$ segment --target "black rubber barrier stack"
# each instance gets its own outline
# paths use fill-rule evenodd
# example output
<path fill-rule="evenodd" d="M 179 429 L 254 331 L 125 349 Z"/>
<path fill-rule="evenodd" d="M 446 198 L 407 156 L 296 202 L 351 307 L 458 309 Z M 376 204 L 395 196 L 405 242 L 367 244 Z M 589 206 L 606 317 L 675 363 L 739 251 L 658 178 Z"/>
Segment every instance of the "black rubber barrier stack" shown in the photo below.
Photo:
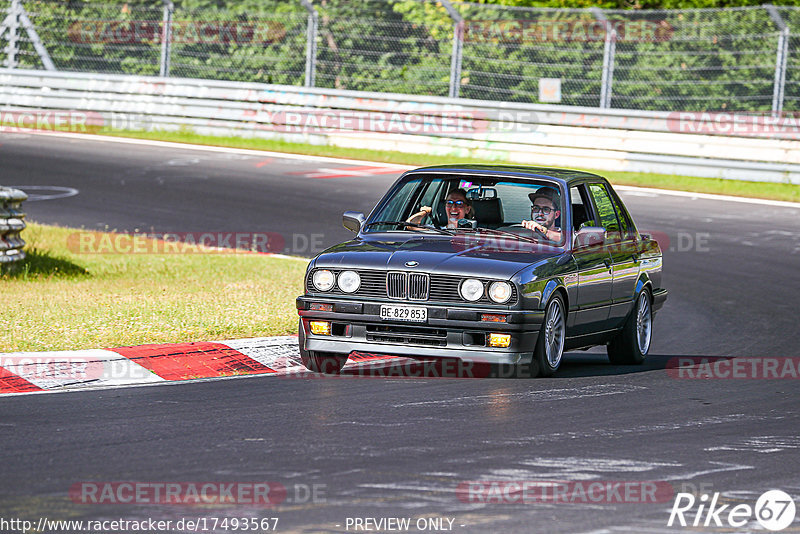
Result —
<path fill-rule="evenodd" d="M 25 243 L 20 234 L 26 226 L 24 219 L 25 215 L 20 206 L 28 197 L 24 192 L 19 190 L 0 186 L 0 265 L 5 265 L 20 261 L 26 257 L 23 249 Z"/>

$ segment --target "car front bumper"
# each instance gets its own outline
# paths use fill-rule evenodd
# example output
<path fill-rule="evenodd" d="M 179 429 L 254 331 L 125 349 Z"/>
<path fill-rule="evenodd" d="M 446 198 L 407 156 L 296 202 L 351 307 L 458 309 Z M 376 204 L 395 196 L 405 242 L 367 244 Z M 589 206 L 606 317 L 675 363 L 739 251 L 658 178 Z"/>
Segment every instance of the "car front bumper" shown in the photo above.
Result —
<path fill-rule="evenodd" d="M 379 315 L 381 304 L 402 304 L 395 301 L 382 302 L 347 300 L 309 296 L 297 297 L 296 304 L 301 320 L 303 350 L 347 354 L 353 351 L 377 353 L 417 358 L 454 358 L 467 361 L 495 364 L 525 364 L 530 363 L 544 316 L 544 311 L 506 310 L 491 308 L 472 308 L 414 302 L 402 302 L 406 305 L 423 306 L 428 309 L 428 320 L 424 323 L 388 320 L 382 320 Z M 309 325 L 310 320 L 330 321 L 333 335 L 315 335 L 310 332 Z M 504 348 L 488 346 L 488 333 L 511 334 L 510 346 Z M 481 321 L 481 314 L 497 314 L 506 316 L 506 322 Z M 333 311 L 309 310 L 310 303 L 333 304 Z"/>

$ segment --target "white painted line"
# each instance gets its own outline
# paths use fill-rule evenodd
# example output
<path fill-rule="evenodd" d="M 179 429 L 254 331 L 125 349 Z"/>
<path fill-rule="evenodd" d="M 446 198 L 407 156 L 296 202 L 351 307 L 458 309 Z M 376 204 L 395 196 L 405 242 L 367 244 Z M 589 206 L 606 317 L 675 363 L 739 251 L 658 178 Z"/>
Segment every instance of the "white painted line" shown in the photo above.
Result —
<path fill-rule="evenodd" d="M 131 144 L 156 147 L 251 155 L 316 162 L 366 165 L 371 166 L 380 165 L 388 167 L 395 167 L 399 170 L 409 170 L 419 167 L 414 166 L 371 161 L 296 154 L 287 153 L 213 146 L 150 140 L 61 132 L 32 131 L 31 135 L 46 135 L 60 137 Z M 615 189 L 623 191 L 636 191 L 693 198 L 700 198 L 710 200 L 757 204 L 781 207 L 800 208 L 800 203 L 705 193 L 698 193 L 642 187 L 615 185 Z"/>
<path fill-rule="evenodd" d="M 298 261 L 302 261 L 306 263 L 310 262 L 312 258 L 308 258 L 304 257 L 287 255 L 274 253 L 264 253 L 263 255 L 269 256 L 275 258 L 293 260 Z"/>
<path fill-rule="evenodd" d="M 124 385 L 159 382 L 164 380 L 140 365 L 121 355 L 109 350 L 93 349 L 91 350 L 35 352 L 23 352 L 0 354 L 0 366 L 45 390 L 69 388 Z"/>
<path fill-rule="evenodd" d="M 398 164 L 351 159 L 268 151 L 252 149 L 244 149 L 206 145 L 200 145 L 185 143 L 140 139 L 99 135 L 71 133 L 67 132 L 31 131 L 31 135 L 43 135 L 96 141 L 100 141 L 167 148 L 245 155 L 272 157 L 276 158 L 329 163 L 354 164 L 361 165 L 394 167 L 401 171 L 413 169 L 419 167 Z"/>
<path fill-rule="evenodd" d="M 31 185 L 11 185 L 9 186 L 4 186 L 22 190 L 28 195 L 26 202 L 30 202 L 46 200 L 51 200 L 65 198 L 77 195 L 79 194 L 79 190 L 70 187 Z M 31 191 L 43 191 L 46 193 L 31 193 Z"/>
<path fill-rule="evenodd" d="M 630 191 L 636 193 L 647 193 L 655 195 L 668 195 L 689 198 L 712 200 L 754 204 L 800 209 L 800 203 L 796 202 L 781 201 L 724 195 L 682 191 L 619 185 L 614 185 L 614 189 L 618 191 Z"/>

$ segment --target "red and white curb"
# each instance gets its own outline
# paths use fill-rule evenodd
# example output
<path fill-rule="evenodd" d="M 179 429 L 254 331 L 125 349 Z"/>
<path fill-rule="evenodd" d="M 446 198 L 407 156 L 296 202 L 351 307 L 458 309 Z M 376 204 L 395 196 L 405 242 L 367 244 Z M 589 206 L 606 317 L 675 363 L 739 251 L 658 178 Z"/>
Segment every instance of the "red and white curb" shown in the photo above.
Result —
<path fill-rule="evenodd" d="M 249 375 L 284 376 L 291 374 L 313 375 L 301 363 L 296 335 L 209 342 L 200 342 L 169 344 L 156 344 L 104 349 L 46 352 L 21 352 L 0 354 L 0 394 L 14 394 L 156 384 L 168 382 L 221 378 Z M 399 362 L 409 359 L 375 354 L 352 353 L 344 371 L 352 368 L 388 360 Z"/>

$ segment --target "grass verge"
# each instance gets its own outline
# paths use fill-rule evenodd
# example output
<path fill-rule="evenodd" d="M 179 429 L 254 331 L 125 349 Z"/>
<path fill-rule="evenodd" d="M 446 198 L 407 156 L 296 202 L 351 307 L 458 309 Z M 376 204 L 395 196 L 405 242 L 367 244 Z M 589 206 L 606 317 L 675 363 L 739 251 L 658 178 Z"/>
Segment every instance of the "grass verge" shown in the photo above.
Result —
<path fill-rule="evenodd" d="M 185 131 L 175 132 L 158 131 L 150 132 L 137 132 L 130 131 L 109 133 L 113 136 L 228 147 L 343 158 L 418 166 L 453 163 L 479 163 L 498 164 L 497 160 L 491 160 L 463 157 L 442 156 L 305 144 L 255 138 L 204 136 Z M 756 182 L 659 174 L 605 171 L 590 169 L 582 169 L 605 176 L 614 184 L 706 193 L 796 202 L 800 202 L 800 186 L 786 183 Z"/>
<path fill-rule="evenodd" d="M 27 259 L 1 275 L 5 313 L 0 316 L 0 352 L 106 348 L 136 344 L 215 340 L 296 333 L 297 321 L 294 298 L 301 293 L 306 262 L 255 254 L 207 252 L 179 254 L 78 254 L 67 245 L 69 236 L 81 230 L 30 223 L 25 231 Z"/>

